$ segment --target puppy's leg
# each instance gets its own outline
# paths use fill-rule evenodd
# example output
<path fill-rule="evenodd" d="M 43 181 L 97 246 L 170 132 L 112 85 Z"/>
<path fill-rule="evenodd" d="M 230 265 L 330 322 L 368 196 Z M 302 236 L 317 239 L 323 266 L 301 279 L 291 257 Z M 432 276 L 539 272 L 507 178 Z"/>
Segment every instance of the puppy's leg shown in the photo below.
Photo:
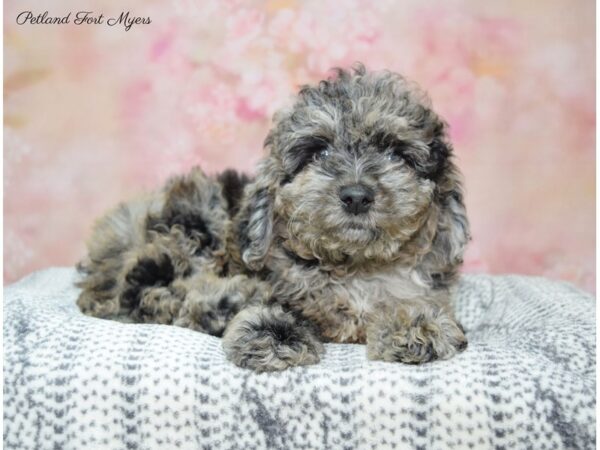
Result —
<path fill-rule="evenodd" d="M 271 291 L 269 285 L 259 280 L 240 275 L 232 277 L 218 277 L 211 273 L 202 273 L 185 280 L 179 280 L 173 284 L 173 288 L 187 292 L 184 301 L 176 319 L 173 324 L 216 336 L 221 337 L 227 325 L 238 312 L 249 305 L 263 303 L 270 297 Z"/>
<path fill-rule="evenodd" d="M 104 275 L 100 273 L 93 276 L 89 276 L 78 285 L 84 287 L 77 300 L 77 305 L 84 314 L 96 317 L 110 318 L 128 314 L 121 314 L 121 309 L 118 297 L 115 293 L 114 287 L 116 283 L 114 280 L 115 276 L 110 274 Z"/>
<path fill-rule="evenodd" d="M 166 253 L 162 253 L 155 248 L 151 243 L 144 250 L 140 251 L 125 274 L 123 287 L 121 295 L 121 304 L 127 308 L 134 309 L 140 305 L 142 295 L 147 288 L 168 286 L 172 282 L 175 277 L 175 270 L 170 256 Z"/>
<path fill-rule="evenodd" d="M 143 322 L 170 325 L 176 319 L 182 306 L 184 293 L 170 287 L 163 286 L 159 287 L 151 287 L 143 288 L 139 294 L 139 302 L 138 306 L 130 316 L 137 322 Z"/>
<path fill-rule="evenodd" d="M 132 315 L 133 319 L 140 322 L 167 324 L 172 324 L 220 337 L 230 320 L 243 308 L 250 304 L 262 303 L 270 297 L 270 287 L 264 282 L 241 275 L 233 277 L 219 277 L 211 273 L 200 273 L 186 278 L 178 278 L 169 284 L 140 288 L 138 295 L 139 303 L 137 308 Z"/>
<path fill-rule="evenodd" d="M 395 361 L 412 364 L 417 364 L 439 359 L 447 359 L 466 348 L 467 342 L 462 326 L 455 320 L 449 310 L 424 299 L 421 301 L 399 302 L 383 305 L 372 316 L 367 327 L 367 351 L 369 359 L 376 359 L 388 361 Z"/>
<path fill-rule="evenodd" d="M 260 372 L 281 370 L 294 366 L 316 364 L 325 349 L 316 334 L 307 324 L 301 322 L 290 312 L 285 310 L 279 305 L 268 305 L 262 304 L 248 307 L 237 314 L 227 328 L 223 340 L 223 346 L 228 358 L 238 366 L 251 369 Z"/>
<path fill-rule="evenodd" d="M 182 299 L 186 292 L 177 292 L 170 287 L 174 281 L 191 276 L 193 260 L 189 256 L 181 232 L 174 230 L 167 234 L 161 235 L 155 234 L 150 242 L 127 253 L 124 258 L 125 262 L 120 287 L 119 302 L 122 310 L 129 311 L 131 316 L 135 320 L 150 323 L 171 323 L 178 311 L 175 304 L 159 305 L 166 302 L 170 303 L 176 299 Z M 172 311 L 173 316 L 169 319 L 168 311 Z M 175 297 L 168 301 L 166 297 Z"/>

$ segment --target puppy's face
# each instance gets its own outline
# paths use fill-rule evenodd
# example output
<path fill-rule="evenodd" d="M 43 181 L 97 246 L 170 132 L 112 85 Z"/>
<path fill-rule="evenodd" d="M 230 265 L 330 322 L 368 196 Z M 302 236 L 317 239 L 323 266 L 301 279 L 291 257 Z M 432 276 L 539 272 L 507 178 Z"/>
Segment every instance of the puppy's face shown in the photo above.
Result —
<path fill-rule="evenodd" d="M 336 260 L 349 256 L 356 257 L 392 259 L 426 222 L 431 213 L 437 183 L 444 177 L 449 151 L 443 140 L 443 124 L 431 110 L 424 95 L 397 75 L 387 73 L 371 75 L 360 69 L 354 73 L 340 72 L 337 78 L 301 90 L 297 101 L 291 109 L 276 116 L 276 125 L 267 141 L 280 174 L 274 202 L 274 213 L 285 224 L 292 247 L 303 255 Z"/>

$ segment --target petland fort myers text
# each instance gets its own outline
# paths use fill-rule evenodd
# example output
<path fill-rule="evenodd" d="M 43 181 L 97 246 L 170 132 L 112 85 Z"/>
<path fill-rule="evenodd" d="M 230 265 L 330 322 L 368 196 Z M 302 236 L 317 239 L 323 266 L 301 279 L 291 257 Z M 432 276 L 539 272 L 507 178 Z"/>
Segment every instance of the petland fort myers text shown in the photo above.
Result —
<path fill-rule="evenodd" d="M 124 27 L 125 31 L 129 31 L 133 25 L 147 25 L 152 23 L 150 17 L 140 17 L 132 15 L 129 11 L 125 12 L 121 12 L 119 16 L 106 16 L 102 13 L 99 14 L 92 11 L 85 11 L 71 12 L 62 16 L 53 16 L 49 15 L 48 11 L 38 14 L 31 11 L 23 11 L 17 15 L 16 22 L 19 25 L 60 25 L 72 23 L 76 25 L 102 25 L 115 26 L 119 25 Z"/>

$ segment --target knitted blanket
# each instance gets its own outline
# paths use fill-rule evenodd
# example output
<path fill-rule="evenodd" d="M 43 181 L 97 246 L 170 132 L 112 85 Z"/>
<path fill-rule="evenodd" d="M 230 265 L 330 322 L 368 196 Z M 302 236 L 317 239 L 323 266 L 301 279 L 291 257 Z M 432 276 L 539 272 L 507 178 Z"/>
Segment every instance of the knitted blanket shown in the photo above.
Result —
<path fill-rule="evenodd" d="M 126 324 L 82 316 L 75 304 L 79 290 L 72 285 L 77 275 L 73 269 L 55 268 L 35 273 L 4 290 L 4 448 L 26 449 L 218 449 L 299 449 L 410 448 L 433 449 L 472 448 L 538 449 L 595 448 L 595 298 L 567 284 L 532 277 L 464 275 L 455 300 L 458 318 L 465 327 L 470 344 L 466 351 L 452 359 L 416 366 L 367 360 L 364 345 L 328 344 L 320 365 L 289 369 L 281 373 L 259 374 L 233 366 L 225 358 L 218 338 L 173 326 Z"/>

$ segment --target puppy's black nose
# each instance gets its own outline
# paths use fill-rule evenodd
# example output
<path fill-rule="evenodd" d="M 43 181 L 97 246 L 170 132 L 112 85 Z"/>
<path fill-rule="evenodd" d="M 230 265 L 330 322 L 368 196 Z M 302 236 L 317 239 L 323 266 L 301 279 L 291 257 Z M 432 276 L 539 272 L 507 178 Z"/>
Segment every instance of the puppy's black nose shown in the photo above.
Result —
<path fill-rule="evenodd" d="M 372 189 L 360 184 L 351 185 L 345 186 L 340 189 L 339 196 L 341 200 L 344 204 L 347 211 L 355 215 L 366 213 L 370 208 L 374 200 L 374 193 Z"/>

